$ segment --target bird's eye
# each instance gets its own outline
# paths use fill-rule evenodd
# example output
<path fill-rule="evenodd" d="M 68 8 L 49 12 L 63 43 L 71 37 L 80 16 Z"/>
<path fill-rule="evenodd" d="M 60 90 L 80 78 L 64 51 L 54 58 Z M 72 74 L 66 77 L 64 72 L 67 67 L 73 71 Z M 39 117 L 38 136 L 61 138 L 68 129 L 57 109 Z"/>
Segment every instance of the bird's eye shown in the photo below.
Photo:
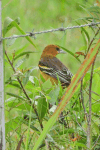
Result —
<path fill-rule="evenodd" d="M 56 47 L 56 50 L 59 51 L 59 49 L 60 48 Z"/>

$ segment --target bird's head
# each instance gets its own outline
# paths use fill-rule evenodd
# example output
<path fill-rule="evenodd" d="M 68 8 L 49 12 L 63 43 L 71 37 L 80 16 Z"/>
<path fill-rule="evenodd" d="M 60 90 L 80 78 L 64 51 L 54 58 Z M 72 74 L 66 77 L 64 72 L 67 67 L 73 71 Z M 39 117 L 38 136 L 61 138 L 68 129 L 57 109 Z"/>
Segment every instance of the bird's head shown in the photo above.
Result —
<path fill-rule="evenodd" d="M 46 49 L 44 49 L 42 54 L 41 57 L 45 56 L 49 56 L 54 57 L 58 54 L 61 53 L 67 53 L 61 49 L 60 48 L 59 46 L 55 45 L 49 45 L 44 48 Z"/>

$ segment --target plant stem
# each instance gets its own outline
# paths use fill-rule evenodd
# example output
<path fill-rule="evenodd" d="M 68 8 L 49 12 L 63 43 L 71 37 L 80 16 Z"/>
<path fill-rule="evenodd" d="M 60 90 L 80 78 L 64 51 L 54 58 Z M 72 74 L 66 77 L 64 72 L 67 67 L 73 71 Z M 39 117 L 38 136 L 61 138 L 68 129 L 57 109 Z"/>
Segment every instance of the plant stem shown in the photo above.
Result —
<path fill-rule="evenodd" d="M 89 113 L 87 123 L 87 148 L 91 148 L 91 93 L 92 85 L 93 71 L 95 60 L 94 61 L 92 65 L 91 73 L 90 78 L 89 92 Z"/>
<path fill-rule="evenodd" d="M 95 38 L 98 34 L 100 29 L 100 26 L 99 28 L 95 34 L 88 47 L 87 52 L 88 53 L 90 48 L 92 44 L 95 39 Z M 86 53 L 86 55 L 87 55 L 87 54 Z"/>
<path fill-rule="evenodd" d="M 22 84 L 21 80 L 20 80 L 18 76 L 17 79 L 23 91 L 23 92 L 28 100 L 29 100 L 30 103 L 32 103 L 28 95 L 25 90 L 23 85 Z M 42 130 L 43 130 L 43 126 L 41 120 L 40 120 L 36 109 L 34 103 L 32 104 L 33 106 L 33 108 L 36 115 L 40 124 Z M 8 61 L 12 68 L 14 72 L 15 74 L 16 72 L 16 71 L 14 67 L 12 62 L 10 60 L 8 56 L 6 51 L 5 50 L 5 54 L 8 60 Z"/>

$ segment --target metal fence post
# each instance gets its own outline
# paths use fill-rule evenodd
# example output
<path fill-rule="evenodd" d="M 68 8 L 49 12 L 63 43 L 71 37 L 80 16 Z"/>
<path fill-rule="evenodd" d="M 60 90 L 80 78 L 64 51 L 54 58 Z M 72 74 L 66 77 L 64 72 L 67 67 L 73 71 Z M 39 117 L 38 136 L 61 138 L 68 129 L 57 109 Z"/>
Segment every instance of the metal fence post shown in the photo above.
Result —
<path fill-rule="evenodd" d="M 2 39 L 2 26 L 1 13 L 2 9 L 1 8 L 1 0 L 0 1 L 0 150 L 5 150 L 5 123 L 4 108 L 4 58 L 3 54 Z"/>

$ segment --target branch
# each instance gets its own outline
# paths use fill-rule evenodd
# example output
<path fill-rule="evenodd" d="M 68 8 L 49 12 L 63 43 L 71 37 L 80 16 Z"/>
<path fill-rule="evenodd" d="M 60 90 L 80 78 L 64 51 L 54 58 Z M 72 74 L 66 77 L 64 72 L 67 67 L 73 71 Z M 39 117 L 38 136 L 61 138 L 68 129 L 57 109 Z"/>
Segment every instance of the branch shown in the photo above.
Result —
<path fill-rule="evenodd" d="M 99 28 L 95 34 L 88 47 L 87 52 L 88 53 L 90 48 L 92 44 L 95 39 L 95 38 L 98 34 L 100 29 L 100 26 Z M 86 55 L 87 55 L 87 54 L 86 53 Z"/>
<path fill-rule="evenodd" d="M 75 115 L 74 113 L 76 120 L 76 121 L 79 126 L 84 132 L 86 135 L 86 132 L 79 123 L 77 119 L 76 113 Z"/>
<path fill-rule="evenodd" d="M 84 111 L 84 112 L 86 116 L 87 121 L 88 123 L 88 117 L 86 109 L 84 103 L 83 93 L 83 89 L 82 84 L 83 86 L 83 79 L 81 82 L 81 90 L 80 91 L 81 95 L 81 99 Z"/>
<path fill-rule="evenodd" d="M 24 88 L 20 79 L 19 78 L 18 76 L 17 79 L 22 89 L 24 94 L 25 94 L 26 97 L 29 101 L 31 104 L 31 100 L 27 94 Z M 37 111 L 34 104 L 33 103 L 33 108 L 36 115 L 40 124 L 41 128 L 42 130 L 43 128 L 43 126 L 40 119 L 39 118 Z M 15 68 L 14 68 L 12 63 L 9 58 L 6 51 L 5 50 L 5 54 L 8 60 L 8 61 L 10 64 L 14 72 L 15 74 L 16 72 Z"/>
<path fill-rule="evenodd" d="M 95 61 L 95 59 L 92 65 L 91 74 L 90 79 L 89 92 L 89 113 L 87 123 L 88 127 L 87 125 L 87 147 L 90 148 L 91 144 L 91 92 L 92 84 L 93 72 Z"/>
<path fill-rule="evenodd" d="M 92 150 L 94 150 L 94 148 L 97 144 L 98 141 L 100 137 L 100 135 L 99 135 L 95 143 L 92 148 Z"/>

